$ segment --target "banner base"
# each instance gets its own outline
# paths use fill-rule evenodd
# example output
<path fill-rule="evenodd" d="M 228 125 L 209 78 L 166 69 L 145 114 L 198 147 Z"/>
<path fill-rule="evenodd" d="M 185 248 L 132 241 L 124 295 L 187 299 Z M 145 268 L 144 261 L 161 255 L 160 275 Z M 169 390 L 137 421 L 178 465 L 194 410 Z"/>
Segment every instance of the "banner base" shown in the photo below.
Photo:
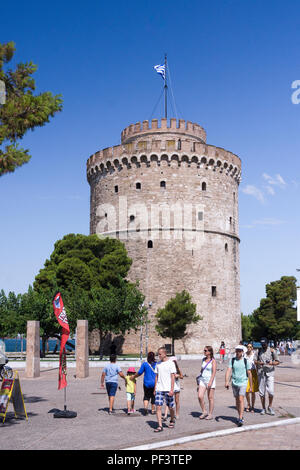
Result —
<path fill-rule="evenodd" d="M 54 418 L 73 418 L 77 417 L 77 412 L 72 411 L 68 410 L 64 409 L 66 410 L 60 410 L 56 411 L 53 415 Z"/>

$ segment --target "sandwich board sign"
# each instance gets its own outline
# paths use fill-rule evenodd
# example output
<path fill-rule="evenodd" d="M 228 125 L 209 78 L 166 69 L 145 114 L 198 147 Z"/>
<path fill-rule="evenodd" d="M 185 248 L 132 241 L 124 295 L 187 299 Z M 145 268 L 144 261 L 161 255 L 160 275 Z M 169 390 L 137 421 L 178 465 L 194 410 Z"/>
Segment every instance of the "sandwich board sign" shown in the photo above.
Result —
<path fill-rule="evenodd" d="M 11 399 L 14 408 L 15 418 L 19 417 L 28 419 L 23 396 L 22 394 L 20 382 L 19 377 L 16 370 L 12 379 L 3 379 L 2 386 L 0 392 L 0 417 L 3 417 L 3 424 L 5 420 L 9 402 Z"/>

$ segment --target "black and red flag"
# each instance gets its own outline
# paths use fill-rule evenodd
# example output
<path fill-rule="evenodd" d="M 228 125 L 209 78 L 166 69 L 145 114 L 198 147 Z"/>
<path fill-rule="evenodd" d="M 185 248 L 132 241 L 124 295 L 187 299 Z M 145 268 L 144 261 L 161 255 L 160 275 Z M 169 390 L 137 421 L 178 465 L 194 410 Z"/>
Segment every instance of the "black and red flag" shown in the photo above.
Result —
<path fill-rule="evenodd" d="M 59 390 L 67 386 L 66 375 L 67 375 L 66 356 L 66 351 L 65 346 L 70 334 L 70 330 L 67 317 L 61 296 L 60 292 L 58 292 L 53 299 L 53 303 L 54 313 L 59 323 L 62 327 L 61 339 L 60 352 L 59 371 L 59 375 L 58 388 Z"/>

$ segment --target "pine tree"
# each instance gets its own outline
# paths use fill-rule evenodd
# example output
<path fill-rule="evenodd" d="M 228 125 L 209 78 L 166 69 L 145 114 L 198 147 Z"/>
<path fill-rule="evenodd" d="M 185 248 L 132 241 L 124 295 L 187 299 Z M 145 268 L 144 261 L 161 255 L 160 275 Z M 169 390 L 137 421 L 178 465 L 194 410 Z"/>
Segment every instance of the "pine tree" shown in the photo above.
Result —
<path fill-rule="evenodd" d="M 10 70 L 4 71 L 4 66 L 10 62 L 14 55 L 15 51 L 15 44 L 12 42 L 4 44 L 0 44 L 0 82 L 4 83 L 5 93 L 5 98 L 0 105 L 0 176 L 13 171 L 18 167 L 28 162 L 31 157 L 28 150 L 20 147 L 17 141 L 23 138 L 28 130 L 34 130 L 36 127 L 45 125 L 55 113 L 62 110 L 62 100 L 61 95 L 53 96 L 51 92 L 46 92 L 35 95 L 33 93 L 35 89 L 35 80 L 31 77 L 37 69 L 37 66 L 31 62 L 17 64 L 15 70 Z"/>

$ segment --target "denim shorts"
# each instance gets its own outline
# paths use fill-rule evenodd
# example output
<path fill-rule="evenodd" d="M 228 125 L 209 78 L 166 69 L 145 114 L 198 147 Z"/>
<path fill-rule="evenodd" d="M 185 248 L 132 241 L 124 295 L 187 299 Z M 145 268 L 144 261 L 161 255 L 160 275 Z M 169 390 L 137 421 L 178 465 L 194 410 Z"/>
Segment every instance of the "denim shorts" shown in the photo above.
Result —
<path fill-rule="evenodd" d="M 135 399 L 135 394 L 130 392 L 126 392 L 127 397 L 127 401 L 134 401 Z"/>
<path fill-rule="evenodd" d="M 118 387 L 118 383 L 112 382 L 106 382 L 106 389 L 109 397 L 110 396 L 115 396 Z"/>
<path fill-rule="evenodd" d="M 155 395 L 155 405 L 158 406 L 163 406 L 164 403 L 164 401 L 169 408 L 173 408 L 175 407 L 175 403 L 174 394 L 173 396 L 169 396 L 169 392 L 165 391 L 157 391 Z"/>

